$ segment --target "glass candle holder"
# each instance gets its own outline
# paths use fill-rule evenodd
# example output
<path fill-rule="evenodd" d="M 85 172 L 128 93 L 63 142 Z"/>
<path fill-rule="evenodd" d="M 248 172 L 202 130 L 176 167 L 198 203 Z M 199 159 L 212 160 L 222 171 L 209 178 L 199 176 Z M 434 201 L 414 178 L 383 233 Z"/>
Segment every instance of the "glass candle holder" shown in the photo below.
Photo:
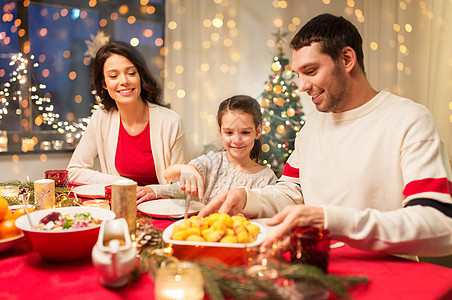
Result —
<path fill-rule="evenodd" d="M 281 244 L 276 242 L 271 246 L 266 248 L 261 246 L 249 247 L 245 247 L 245 260 L 246 272 L 248 276 L 256 277 L 260 279 L 274 279 L 278 277 L 278 273 L 275 268 L 275 267 L 279 265 L 283 259 L 282 256 L 282 249 Z"/>
<path fill-rule="evenodd" d="M 192 263 L 181 261 L 180 262 L 170 263 L 169 265 L 165 265 L 158 269 L 155 281 L 155 300 L 172 300 L 185 299 L 200 300 L 204 298 L 204 286 L 202 273 L 199 267 Z"/>
<path fill-rule="evenodd" d="M 95 199 L 93 200 L 87 200 L 82 203 L 83 206 L 92 207 L 96 207 L 110 210 L 110 206 L 109 202 L 105 200 Z"/>
<path fill-rule="evenodd" d="M 106 185 L 105 188 L 105 200 L 106 200 L 110 203 L 111 203 L 112 193 L 112 185 Z"/>
<path fill-rule="evenodd" d="M 291 253 L 291 258 L 292 262 L 306 264 L 315 266 L 327 273 L 328 267 L 330 243 L 331 238 L 328 230 L 322 228 L 312 227 L 297 227 L 293 229 L 291 237 L 291 244 L 292 248 Z"/>
<path fill-rule="evenodd" d="M 0 186 L 0 196 L 3 197 L 13 198 L 17 198 L 17 197 L 19 193 L 19 187 L 17 186 Z"/>
<path fill-rule="evenodd" d="M 51 179 L 55 181 L 55 187 L 66 188 L 68 187 L 68 170 L 49 170 L 45 171 L 45 178 L 47 179 Z"/>

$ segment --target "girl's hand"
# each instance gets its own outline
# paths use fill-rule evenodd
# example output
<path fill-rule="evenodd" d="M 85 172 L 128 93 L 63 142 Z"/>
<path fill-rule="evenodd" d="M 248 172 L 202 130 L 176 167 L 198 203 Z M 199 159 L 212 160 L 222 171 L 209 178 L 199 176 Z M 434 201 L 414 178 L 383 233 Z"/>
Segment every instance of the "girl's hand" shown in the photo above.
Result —
<path fill-rule="evenodd" d="M 147 186 L 138 186 L 137 189 L 137 205 L 143 202 L 156 199 L 156 194 L 152 188 Z"/>
<path fill-rule="evenodd" d="M 200 200 L 203 198 L 204 188 L 202 176 L 200 175 L 195 166 L 191 165 L 180 165 L 179 185 L 181 190 L 191 194 L 191 196 L 196 197 Z"/>

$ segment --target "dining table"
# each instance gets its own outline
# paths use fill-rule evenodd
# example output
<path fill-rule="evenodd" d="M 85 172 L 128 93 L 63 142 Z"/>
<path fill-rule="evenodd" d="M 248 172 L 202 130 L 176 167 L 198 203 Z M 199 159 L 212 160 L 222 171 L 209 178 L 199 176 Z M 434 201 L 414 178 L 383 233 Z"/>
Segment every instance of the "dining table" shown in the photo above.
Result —
<path fill-rule="evenodd" d="M 108 288 L 99 283 L 99 275 L 92 262 L 91 258 L 75 261 L 63 262 L 52 262 L 43 260 L 33 248 L 28 239 L 24 238 L 13 247 L 0 253 L 0 299 L 107 299 L 111 300 L 120 299 L 154 299 L 154 283 L 151 274 L 144 273 L 121 288 Z M 346 245 L 331 249 L 328 269 L 329 273 L 343 276 L 360 275 L 368 278 L 368 283 L 357 285 L 349 290 L 349 295 L 353 299 L 452 299 L 452 269 L 432 264 L 413 261 L 383 253 L 358 250 Z M 152 223 L 154 227 L 163 230 L 174 222 L 174 220 L 153 218 Z"/>

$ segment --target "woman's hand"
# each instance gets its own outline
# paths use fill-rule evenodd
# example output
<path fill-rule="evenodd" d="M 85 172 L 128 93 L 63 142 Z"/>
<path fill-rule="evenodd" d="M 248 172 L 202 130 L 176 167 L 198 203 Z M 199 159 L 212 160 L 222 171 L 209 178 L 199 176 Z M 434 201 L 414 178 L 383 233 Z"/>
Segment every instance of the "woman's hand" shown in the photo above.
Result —
<path fill-rule="evenodd" d="M 156 199 L 156 194 L 152 188 L 148 186 L 138 186 L 137 189 L 137 205 L 143 202 Z"/>

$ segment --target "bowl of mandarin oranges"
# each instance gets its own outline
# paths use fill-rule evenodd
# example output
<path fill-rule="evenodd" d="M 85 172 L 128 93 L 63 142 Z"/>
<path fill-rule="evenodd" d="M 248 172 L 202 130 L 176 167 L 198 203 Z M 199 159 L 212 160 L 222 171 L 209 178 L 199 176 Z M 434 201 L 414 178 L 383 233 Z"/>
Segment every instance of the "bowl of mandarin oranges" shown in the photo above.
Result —
<path fill-rule="evenodd" d="M 20 205 L 10 207 L 7 202 L 5 198 L 0 197 L 0 252 L 6 251 L 16 245 L 24 236 L 23 232 L 15 225 L 15 220 L 21 216 L 26 214 L 24 206 Z M 28 207 L 29 212 L 34 211 L 32 207 Z"/>

